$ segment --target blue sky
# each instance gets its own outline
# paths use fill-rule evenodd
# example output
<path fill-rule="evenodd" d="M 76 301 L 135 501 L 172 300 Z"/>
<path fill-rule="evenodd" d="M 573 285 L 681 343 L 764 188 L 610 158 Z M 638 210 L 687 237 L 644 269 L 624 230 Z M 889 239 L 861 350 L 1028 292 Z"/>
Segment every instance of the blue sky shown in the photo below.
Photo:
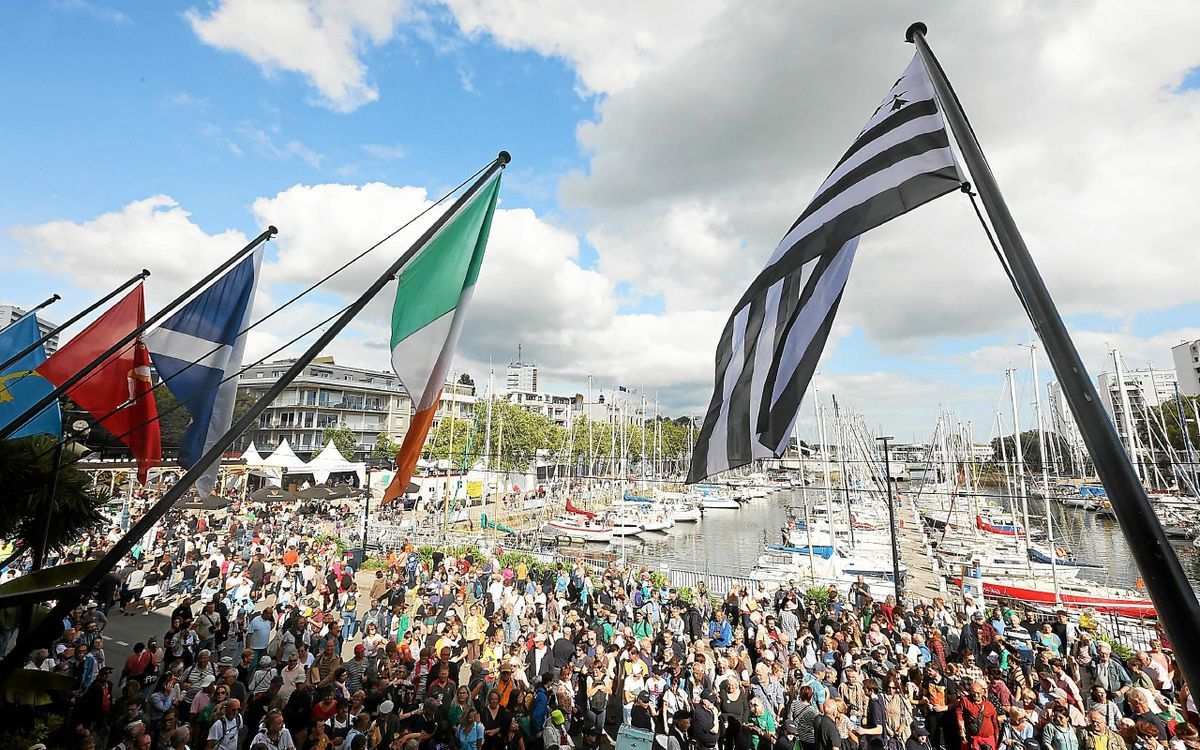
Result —
<path fill-rule="evenodd" d="M 277 216 L 282 232 L 270 251 L 264 295 L 277 303 L 313 269 L 348 256 L 506 148 L 513 153 L 478 316 L 463 342 L 458 366 L 484 378 L 488 361 L 504 363 L 520 340 L 553 389 L 574 393 L 593 374 L 598 385 L 637 384 L 659 393 L 669 411 L 700 412 L 711 388 L 711 351 L 728 308 L 912 51 L 895 40 L 912 12 L 892 8 L 886 15 L 800 3 L 779 19 L 725 2 L 619 3 L 604 14 L 529 0 L 498 6 L 470 0 L 379 2 L 374 9 L 324 16 L 321 4 L 284 0 L 269 14 L 249 0 L 133 4 L 56 0 L 39 4 L 0 4 L 0 92 L 7 106 L 0 128 L 0 299 L 29 305 L 56 291 L 65 296 L 48 317 L 63 318 L 144 265 L 152 269 L 151 300 L 182 286 Z M 1183 196 L 1196 195 L 1194 125 L 1200 121 L 1200 49 L 1174 38 L 1197 13 L 1184 3 L 1167 5 L 1134 34 L 1100 11 L 1048 12 L 1036 34 L 1015 38 L 1001 9 L 978 16 L 946 8 L 927 18 L 1044 272 L 1078 337 L 1087 366 L 1100 370 L 1109 345 L 1122 347 L 1131 366 L 1169 364 L 1169 344 L 1199 335 L 1194 216 Z M 931 430 L 939 406 L 986 422 L 1009 361 L 1025 362 L 1029 329 L 968 213 L 939 204 L 865 239 L 817 384 L 900 436 Z M 337 347 L 338 359 L 383 370 L 378 314 Z M 795 51 L 780 28 L 838 24 L 850 36 Z M 349 281 L 288 321 L 294 328 L 350 292 Z M 1088 69 L 1107 45 L 1124 45 L 1123 68 Z M 257 351 L 288 338 L 283 326 L 263 332 Z M 1013 117 L 1012 86 L 1023 86 L 1023 116 Z"/>

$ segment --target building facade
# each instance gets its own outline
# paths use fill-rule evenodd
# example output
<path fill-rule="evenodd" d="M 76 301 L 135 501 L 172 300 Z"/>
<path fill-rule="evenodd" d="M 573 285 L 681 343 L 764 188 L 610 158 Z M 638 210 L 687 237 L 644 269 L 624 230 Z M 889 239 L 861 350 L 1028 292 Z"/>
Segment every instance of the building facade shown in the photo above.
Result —
<path fill-rule="evenodd" d="M 1049 418 L 1048 422 L 1052 432 L 1061 437 L 1073 448 L 1084 448 L 1082 436 L 1060 385 L 1057 381 L 1052 381 L 1047 384 Z"/>
<path fill-rule="evenodd" d="M 239 438 L 238 447 L 244 449 L 252 440 L 265 456 L 285 438 L 297 453 L 319 451 L 324 445 L 324 430 L 328 427 L 346 426 L 355 433 L 358 443 L 355 456 L 345 456 L 351 460 L 362 460 L 369 456 L 381 432 L 394 442 L 402 441 L 411 421 L 412 401 L 394 373 L 337 365 L 331 357 L 320 357 L 313 361 L 274 401 L 260 417 L 257 425 Z M 238 393 L 258 398 L 282 376 L 295 359 L 286 359 L 250 367 L 239 378 Z"/>
<path fill-rule="evenodd" d="M 8 303 L 0 303 L 0 330 L 15 322 L 27 313 L 27 310 Z M 43 344 L 47 356 L 52 354 L 58 349 L 58 336 L 56 333 Z M 39 328 L 43 336 L 58 326 L 38 316 L 37 319 Z"/>
<path fill-rule="evenodd" d="M 1138 370 L 1123 370 L 1123 386 L 1119 381 L 1114 371 L 1101 373 L 1098 378 L 1098 389 L 1101 400 L 1128 451 L 1133 446 L 1131 459 L 1144 477 L 1154 462 L 1154 449 L 1144 444 L 1140 434 L 1145 432 L 1145 426 L 1149 410 L 1173 399 L 1177 382 L 1174 370 L 1147 368 Z M 1128 422 L 1132 427 L 1134 435 L 1128 434 L 1121 390 L 1122 386 L 1126 392 L 1130 412 Z"/>
<path fill-rule="evenodd" d="M 538 379 L 538 368 L 536 364 L 522 363 L 518 361 L 508 365 L 506 373 L 506 392 L 538 392 L 539 388 Z"/>
<path fill-rule="evenodd" d="M 1195 396 L 1200 395 L 1200 340 L 1184 341 L 1172 349 L 1175 373 L 1182 395 L 1189 396 Z"/>
<path fill-rule="evenodd" d="M 508 389 L 505 397 L 510 402 L 528 411 L 541 414 L 560 426 L 565 427 L 571 422 L 574 414 L 581 412 L 583 400 L 581 396 L 573 396 L 559 395 L 543 392 Z"/>

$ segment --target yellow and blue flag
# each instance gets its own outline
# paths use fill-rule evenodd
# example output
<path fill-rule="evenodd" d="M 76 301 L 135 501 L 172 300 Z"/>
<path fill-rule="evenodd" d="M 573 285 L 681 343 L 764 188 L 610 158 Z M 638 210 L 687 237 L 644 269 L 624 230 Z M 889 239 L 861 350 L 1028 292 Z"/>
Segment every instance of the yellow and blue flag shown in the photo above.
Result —
<path fill-rule="evenodd" d="M 40 344 L 0 374 L 0 429 L 18 417 L 30 406 L 53 390 L 55 386 L 33 370 L 47 359 L 44 348 Z M 0 362 L 5 361 L 27 348 L 42 337 L 35 314 L 28 314 L 0 331 Z M 61 435 L 62 425 L 58 403 L 54 402 L 16 431 L 9 439 L 14 439 L 44 433 L 57 437 Z"/>

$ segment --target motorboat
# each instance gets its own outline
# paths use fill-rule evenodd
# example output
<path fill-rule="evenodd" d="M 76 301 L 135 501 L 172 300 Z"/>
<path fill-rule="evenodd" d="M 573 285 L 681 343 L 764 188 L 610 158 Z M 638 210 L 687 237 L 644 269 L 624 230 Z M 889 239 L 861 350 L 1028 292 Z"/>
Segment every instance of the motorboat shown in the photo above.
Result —
<path fill-rule="evenodd" d="M 609 542 L 615 533 L 612 526 L 602 522 L 589 519 L 583 519 L 573 516 L 564 516 L 547 521 L 542 527 L 542 532 L 547 535 L 567 537 L 571 539 L 589 542 Z"/>

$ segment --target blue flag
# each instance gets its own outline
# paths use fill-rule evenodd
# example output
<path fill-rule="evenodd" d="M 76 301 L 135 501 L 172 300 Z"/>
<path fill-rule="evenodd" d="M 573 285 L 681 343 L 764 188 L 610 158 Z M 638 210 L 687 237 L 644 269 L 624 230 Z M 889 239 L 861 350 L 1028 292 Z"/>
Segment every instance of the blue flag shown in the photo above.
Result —
<path fill-rule="evenodd" d="M 39 346 L 0 373 L 0 427 L 6 426 L 20 415 L 30 406 L 54 390 L 54 385 L 33 370 L 47 358 L 43 346 Z M 42 334 L 35 314 L 28 314 L 0 331 L 0 362 L 6 361 L 41 338 Z M 58 402 L 51 404 L 12 435 L 12 439 L 43 433 L 58 437 L 62 431 L 61 417 Z"/>
<path fill-rule="evenodd" d="M 190 414 L 191 421 L 180 443 L 179 463 L 189 470 L 231 425 L 237 385 L 237 374 L 241 368 L 246 336 L 242 333 L 249 325 L 262 255 L 262 246 L 144 338 L 153 362 L 165 385 Z M 220 462 L 215 462 L 195 486 L 202 496 L 208 496 L 215 482 Z"/>

